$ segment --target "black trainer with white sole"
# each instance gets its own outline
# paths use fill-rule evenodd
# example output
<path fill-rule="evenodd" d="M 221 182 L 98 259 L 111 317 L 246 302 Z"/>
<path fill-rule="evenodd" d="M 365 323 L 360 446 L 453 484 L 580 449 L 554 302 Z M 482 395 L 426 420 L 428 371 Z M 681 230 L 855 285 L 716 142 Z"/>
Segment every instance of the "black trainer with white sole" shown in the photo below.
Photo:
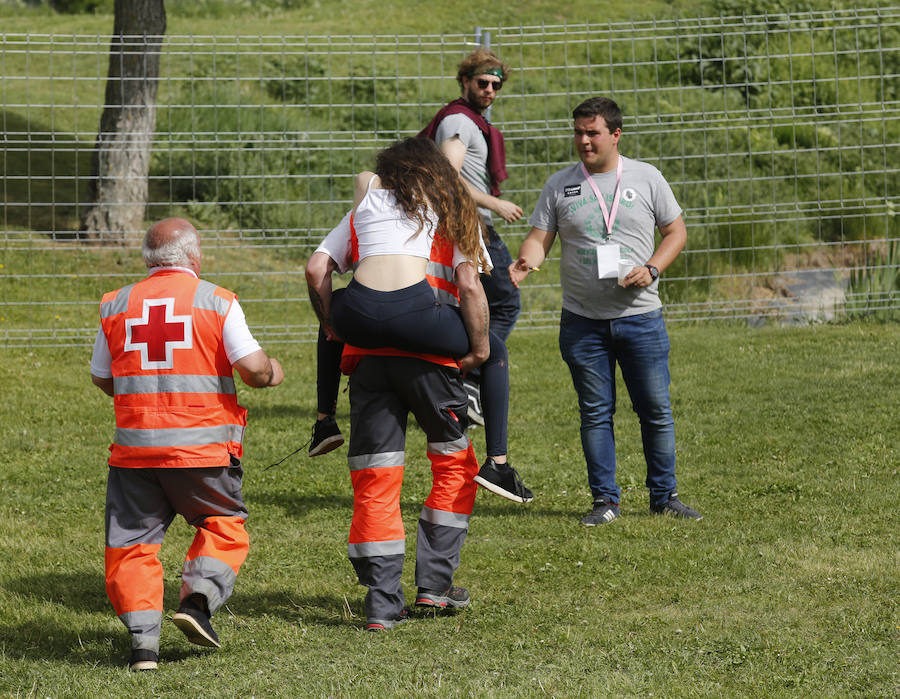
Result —
<path fill-rule="evenodd" d="M 309 457 L 315 457 L 330 452 L 344 444 L 345 440 L 336 422 L 334 416 L 326 416 L 326 417 L 316 421 L 313 428 L 311 441 L 308 453 Z"/>
<path fill-rule="evenodd" d="M 201 646 L 219 648 L 221 644 L 218 637 L 211 624 L 209 614 L 207 610 L 205 596 L 194 594 L 183 600 L 178 611 L 173 617 L 173 622 L 185 635 L 190 642 Z"/>
<path fill-rule="evenodd" d="M 533 493 L 523 483 L 516 469 L 508 463 L 497 464 L 492 457 L 488 457 L 474 479 L 476 483 L 497 495 L 519 503 L 527 503 L 533 501 Z"/>

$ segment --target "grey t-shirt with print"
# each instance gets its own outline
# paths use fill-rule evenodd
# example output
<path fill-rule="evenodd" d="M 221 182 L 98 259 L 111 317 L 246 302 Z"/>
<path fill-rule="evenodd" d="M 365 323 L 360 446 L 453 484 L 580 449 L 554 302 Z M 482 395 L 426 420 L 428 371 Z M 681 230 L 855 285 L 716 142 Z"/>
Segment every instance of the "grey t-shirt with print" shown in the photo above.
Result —
<path fill-rule="evenodd" d="M 654 228 L 672 223 L 682 211 L 670 187 L 659 170 L 650 164 L 621 156 L 623 163 L 618 211 L 611 235 L 607 232 L 602 210 L 580 164 L 576 163 L 552 175 L 545 184 L 530 220 L 531 226 L 557 234 L 561 242 L 561 259 L 560 274 L 563 293 L 563 308 L 584 317 L 606 320 L 645 313 L 661 307 L 657 280 L 647 287 L 620 288 L 616 278 L 598 279 L 597 245 L 614 244 L 620 245 L 620 257 L 630 259 L 637 265 L 645 265 L 655 250 Z M 615 170 L 592 176 L 611 211 L 617 175 Z"/>
<path fill-rule="evenodd" d="M 463 178 L 478 190 L 484 193 L 491 193 L 490 177 L 487 164 L 488 158 L 488 147 L 484 134 L 472 120 L 464 114 L 457 113 L 445 117 L 439 124 L 435 133 L 435 142 L 439 145 L 444 141 L 457 135 L 466 148 L 463 164 L 460 173 Z M 491 210 L 484 207 L 477 207 L 486 225 L 492 225 L 492 217 Z"/>

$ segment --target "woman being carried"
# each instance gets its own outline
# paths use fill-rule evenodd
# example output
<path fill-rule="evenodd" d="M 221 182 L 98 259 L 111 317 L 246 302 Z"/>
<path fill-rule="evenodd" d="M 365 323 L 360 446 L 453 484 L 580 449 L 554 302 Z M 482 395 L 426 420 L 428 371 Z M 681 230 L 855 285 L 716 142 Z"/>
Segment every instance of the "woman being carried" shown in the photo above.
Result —
<path fill-rule="evenodd" d="M 356 177 L 355 208 L 322 242 L 306 268 L 312 303 L 321 322 L 318 350 L 319 418 L 314 428 L 310 457 L 325 453 L 344 442 L 333 416 L 338 388 L 337 366 L 341 344 L 328 341 L 339 339 L 360 348 L 391 347 L 411 352 L 456 357 L 463 372 L 485 361 L 481 377 L 488 458 L 476 481 L 493 492 L 518 502 L 530 502 L 533 496 L 506 459 L 509 380 L 505 343 L 492 333 L 471 334 L 468 330 L 487 327 L 487 305 L 466 302 L 466 295 L 481 287 L 477 272 L 491 264 L 482 240 L 478 212 L 456 170 L 430 139 L 407 138 L 377 155 L 375 173 L 363 172 Z M 354 276 L 346 289 L 331 293 L 331 272 L 354 268 Z M 464 302 L 457 308 L 456 285 Z"/>
<path fill-rule="evenodd" d="M 489 267 L 489 259 L 481 241 L 477 212 L 452 166 L 434 145 L 423 139 L 408 138 L 381 152 L 376 159 L 376 173 L 364 172 L 357 175 L 355 205 L 352 214 L 353 279 L 344 291 L 334 293 L 331 306 L 331 321 L 336 334 L 347 343 L 364 348 L 392 347 L 412 352 L 457 357 L 463 372 L 482 363 L 489 355 L 486 324 L 478 316 L 484 309 L 437 302 L 427 276 L 436 276 L 444 281 L 451 298 L 457 282 L 463 286 L 460 290 L 464 295 L 475 279 L 455 273 L 460 264 L 471 263 L 474 271 Z M 435 238 L 439 236 L 437 246 L 444 245 L 444 259 L 432 262 Z M 472 338 L 467 332 L 479 327 L 480 335 Z"/>

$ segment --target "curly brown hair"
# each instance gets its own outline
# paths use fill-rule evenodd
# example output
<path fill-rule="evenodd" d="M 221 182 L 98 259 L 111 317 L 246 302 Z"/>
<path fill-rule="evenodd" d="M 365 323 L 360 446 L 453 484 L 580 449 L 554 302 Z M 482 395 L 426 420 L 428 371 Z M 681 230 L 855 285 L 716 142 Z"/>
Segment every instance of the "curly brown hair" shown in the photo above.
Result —
<path fill-rule="evenodd" d="M 500 69 L 502 73 L 501 81 L 506 82 L 510 74 L 510 68 L 502 62 L 492 51 L 484 48 L 479 48 L 468 55 L 458 66 L 457 81 L 462 86 L 464 77 L 470 77 L 484 72 L 490 69 Z"/>
<path fill-rule="evenodd" d="M 458 246 L 463 254 L 484 269 L 488 266 L 481 245 L 481 219 L 473 199 L 456 170 L 432 140 L 424 138 L 413 137 L 404 139 L 381 151 L 376 158 L 375 170 L 383 187 L 392 191 L 397 202 L 410 219 L 418 223 L 417 235 L 426 225 L 426 213 L 429 208 L 436 214 L 442 235 Z"/>

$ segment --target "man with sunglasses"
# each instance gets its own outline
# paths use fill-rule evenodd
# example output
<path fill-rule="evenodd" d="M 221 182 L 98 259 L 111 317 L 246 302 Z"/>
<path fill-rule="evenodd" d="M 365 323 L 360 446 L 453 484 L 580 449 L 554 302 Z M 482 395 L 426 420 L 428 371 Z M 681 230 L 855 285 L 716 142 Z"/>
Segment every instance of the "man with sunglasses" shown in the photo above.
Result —
<path fill-rule="evenodd" d="M 471 53 L 459 64 L 457 78 L 461 88 L 461 96 L 443 107 L 419 135 L 434 140 L 457 169 L 476 203 L 483 221 L 485 242 L 494 267 L 490 275 L 482 273 L 481 280 L 490 307 L 490 331 L 505 343 L 513 328 L 521 310 L 519 289 L 510 281 L 508 269 L 512 259 L 508 249 L 493 226 L 493 213 L 510 224 L 522 217 L 521 206 L 501 198 L 499 184 L 507 178 L 503 135 L 483 116 L 493 103 L 509 75 L 509 68 L 489 49 L 479 48 Z M 531 501 L 532 493 L 522 483 L 516 470 L 509 464 L 504 440 L 502 445 L 488 443 L 488 456 L 475 481 L 493 492 L 518 502 Z M 479 371 L 475 370 L 468 374 L 464 383 L 469 397 L 469 418 L 475 422 L 484 425 L 481 407 L 482 401 L 502 401 L 508 404 L 508 396 L 481 395 Z M 500 430 L 491 429 L 490 434 L 501 434 Z M 502 414 L 495 409 L 492 414 Z"/>

